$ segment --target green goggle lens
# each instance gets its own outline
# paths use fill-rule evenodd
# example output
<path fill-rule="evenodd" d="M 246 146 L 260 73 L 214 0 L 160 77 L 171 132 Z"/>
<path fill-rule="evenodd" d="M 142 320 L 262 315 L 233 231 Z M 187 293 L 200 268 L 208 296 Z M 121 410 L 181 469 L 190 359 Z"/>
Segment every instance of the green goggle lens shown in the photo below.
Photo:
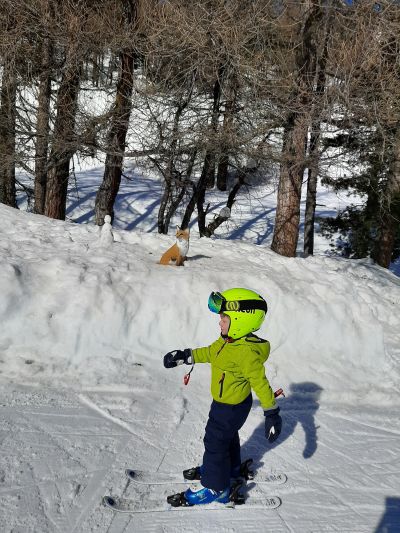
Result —
<path fill-rule="evenodd" d="M 212 292 L 209 297 L 208 302 L 208 307 L 211 312 L 219 314 L 221 311 L 225 299 L 220 293 L 216 292 Z"/>

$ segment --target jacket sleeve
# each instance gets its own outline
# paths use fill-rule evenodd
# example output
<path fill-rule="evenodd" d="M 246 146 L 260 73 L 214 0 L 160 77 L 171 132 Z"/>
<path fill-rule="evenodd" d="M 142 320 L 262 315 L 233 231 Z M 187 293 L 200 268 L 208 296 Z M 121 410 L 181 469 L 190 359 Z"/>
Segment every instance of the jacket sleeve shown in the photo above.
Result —
<path fill-rule="evenodd" d="M 265 373 L 265 367 L 259 355 L 256 351 L 249 349 L 241 360 L 241 364 L 240 365 L 244 376 L 249 382 L 251 387 L 257 396 L 263 409 L 268 410 L 276 407 L 276 403 L 274 394 Z"/>
<path fill-rule="evenodd" d="M 217 352 L 224 343 L 223 339 L 220 336 L 220 338 L 210 345 L 210 346 L 192 349 L 192 354 L 194 363 L 210 363 L 211 361 L 212 353 Z"/>
<path fill-rule="evenodd" d="M 210 350 L 211 346 L 206 346 L 208 347 L 204 347 L 193 349 L 192 350 L 193 363 L 203 363 L 210 362 L 211 358 L 211 355 Z"/>

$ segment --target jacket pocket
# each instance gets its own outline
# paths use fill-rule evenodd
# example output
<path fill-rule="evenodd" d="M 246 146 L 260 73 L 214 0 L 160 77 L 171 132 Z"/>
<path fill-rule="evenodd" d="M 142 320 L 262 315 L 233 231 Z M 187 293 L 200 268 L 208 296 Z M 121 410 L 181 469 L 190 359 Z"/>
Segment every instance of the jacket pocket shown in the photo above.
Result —
<path fill-rule="evenodd" d="M 223 372 L 221 377 L 219 381 L 220 389 L 219 394 L 219 398 L 222 398 L 223 393 L 223 389 L 225 376 L 225 372 Z"/>

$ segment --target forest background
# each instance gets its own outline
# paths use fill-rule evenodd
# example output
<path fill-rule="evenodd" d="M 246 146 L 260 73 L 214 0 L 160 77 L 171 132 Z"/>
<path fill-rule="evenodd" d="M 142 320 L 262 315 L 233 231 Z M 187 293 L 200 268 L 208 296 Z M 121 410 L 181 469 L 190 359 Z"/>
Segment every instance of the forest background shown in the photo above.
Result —
<path fill-rule="evenodd" d="M 104 173 L 95 199 L 95 222 L 101 226 L 107 213 L 113 217 L 115 202 L 127 162 L 154 170 L 163 179 L 157 222 L 158 232 L 166 234 L 178 208 L 182 211 L 181 227 L 188 227 L 195 211 L 200 236 L 210 237 L 229 216 L 239 190 L 275 180 L 277 187 L 276 215 L 271 248 L 280 255 L 292 257 L 298 253 L 301 194 L 305 190 L 304 256 L 313 254 L 317 189 L 320 184 L 350 191 L 359 199 L 336 216 L 319 221 L 326 235 L 340 234 L 338 253 L 353 258 L 370 257 L 386 269 L 400 254 L 400 6 L 398 2 L 319 0 L 296 1 L 270 0 L 99 0 L 95 1 L 3 0 L 0 18 L 1 93 L 0 98 L 0 202 L 17 208 L 20 193 L 27 197 L 29 210 L 56 219 L 65 219 L 69 183 L 75 178 L 73 160 L 97 157 L 104 162 Z M 207 194 L 214 188 L 226 193 L 226 207 L 211 217 Z"/>

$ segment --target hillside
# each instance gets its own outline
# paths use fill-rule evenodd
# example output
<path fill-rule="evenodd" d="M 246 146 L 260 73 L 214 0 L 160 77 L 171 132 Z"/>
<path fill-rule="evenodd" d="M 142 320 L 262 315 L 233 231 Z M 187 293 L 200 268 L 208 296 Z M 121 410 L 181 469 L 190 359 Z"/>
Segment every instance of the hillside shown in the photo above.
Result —
<path fill-rule="evenodd" d="M 188 261 L 184 268 L 162 267 L 156 263 L 172 238 L 132 226 L 129 231 L 115 225 L 113 245 L 103 246 L 97 226 L 56 221 L 1 206 L 0 271 L 0 338 L 1 426 L 0 487 L 3 497 L 0 525 L 2 531 L 78 532 L 167 531 L 241 532 L 246 531 L 385 531 L 393 531 L 400 520 L 398 469 L 400 422 L 398 415 L 400 364 L 400 279 L 367 261 L 352 261 L 320 255 L 306 259 L 277 257 L 267 246 L 243 240 L 199 239 L 193 230 Z M 210 404 L 208 366 L 196 365 L 188 387 L 181 382 L 186 369 L 165 370 L 161 358 L 170 349 L 208 345 L 218 337 L 218 318 L 206 309 L 209 292 L 235 286 L 254 288 L 268 300 L 269 313 L 259 335 L 269 339 L 273 350 L 265 367 L 273 388 L 283 387 L 287 397 L 280 400 L 284 427 L 280 439 L 271 447 L 263 436 L 263 414 L 256 398 L 249 418 L 241 433 L 244 457 L 250 456 L 267 471 L 287 473 L 288 483 L 264 489 L 281 497 L 283 505 L 274 511 L 239 510 L 227 511 L 188 510 L 154 515 L 116 515 L 101 506 L 101 497 L 108 493 L 132 495 L 138 487 L 126 487 L 123 471 L 127 466 L 161 472 L 178 471 L 201 461 L 203 432 Z M 148 501 L 142 493 L 144 512 Z"/>

